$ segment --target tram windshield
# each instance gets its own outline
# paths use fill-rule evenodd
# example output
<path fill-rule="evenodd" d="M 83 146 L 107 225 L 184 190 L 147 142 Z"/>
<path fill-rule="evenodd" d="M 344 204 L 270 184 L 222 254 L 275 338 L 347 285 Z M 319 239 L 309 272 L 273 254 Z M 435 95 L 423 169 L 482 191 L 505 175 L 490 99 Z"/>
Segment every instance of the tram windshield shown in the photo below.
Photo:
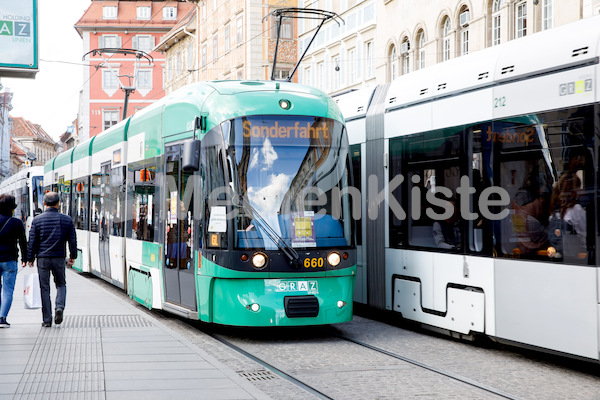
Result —
<path fill-rule="evenodd" d="M 274 249 L 290 246 L 296 248 L 335 247 L 351 245 L 351 225 L 350 200 L 348 195 L 344 195 L 349 183 L 348 144 L 342 123 L 329 119 L 313 117 L 283 116 L 254 116 L 241 118 L 226 122 L 222 126 L 224 137 L 229 146 L 226 152 L 229 164 L 231 185 L 234 191 L 235 247 Z"/>

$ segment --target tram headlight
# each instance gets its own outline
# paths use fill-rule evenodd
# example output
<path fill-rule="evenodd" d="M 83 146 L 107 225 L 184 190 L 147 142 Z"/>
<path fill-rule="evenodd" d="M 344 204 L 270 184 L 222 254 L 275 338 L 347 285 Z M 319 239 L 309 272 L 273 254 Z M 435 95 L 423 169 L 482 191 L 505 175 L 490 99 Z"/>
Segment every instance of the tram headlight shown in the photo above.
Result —
<path fill-rule="evenodd" d="M 336 266 L 340 263 L 341 259 L 339 253 L 335 252 L 331 252 L 333 253 L 330 253 L 327 259 L 328 259 L 329 264 L 335 267 Z"/>
<path fill-rule="evenodd" d="M 279 102 L 280 107 L 285 110 L 289 110 L 291 107 L 291 103 L 290 101 L 285 99 L 281 99 Z"/>
<path fill-rule="evenodd" d="M 339 300 L 337 303 L 338 308 L 340 308 L 340 309 L 344 307 L 344 305 L 345 307 L 347 303 L 345 301 Z"/>
<path fill-rule="evenodd" d="M 246 306 L 247 309 L 252 311 L 254 312 L 258 312 L 260 309 L 260 305 L 256 303 L 253 303 Z"/>
<path fill-rule="evenodd" d="M 267 260 L 266 256 L 262 253 L 255 253 L 252 258 L 252 262 L 255 268 L 261 269 L 265 267 Z"/>

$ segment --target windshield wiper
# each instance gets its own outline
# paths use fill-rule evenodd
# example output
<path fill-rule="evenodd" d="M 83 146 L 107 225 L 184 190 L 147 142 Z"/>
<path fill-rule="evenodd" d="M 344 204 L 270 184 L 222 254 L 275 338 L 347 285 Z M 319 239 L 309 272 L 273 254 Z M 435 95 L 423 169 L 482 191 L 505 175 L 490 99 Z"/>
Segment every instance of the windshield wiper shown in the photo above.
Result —
<path fill-rule="evenodd" d="M 252 215 L 253 220 L 255 220 L 260 227 L 267 235 L 277 246 L 292 262 L 295 266 L 299 266 L 299 255 L 297 251 L 292 247 L 288 244 L 285 241 L 266 221 L 262 216 L 250 203 L 245 197 L 241 196 L 242 201 L 242 205 L 243 209 L 249 210 Z"/>

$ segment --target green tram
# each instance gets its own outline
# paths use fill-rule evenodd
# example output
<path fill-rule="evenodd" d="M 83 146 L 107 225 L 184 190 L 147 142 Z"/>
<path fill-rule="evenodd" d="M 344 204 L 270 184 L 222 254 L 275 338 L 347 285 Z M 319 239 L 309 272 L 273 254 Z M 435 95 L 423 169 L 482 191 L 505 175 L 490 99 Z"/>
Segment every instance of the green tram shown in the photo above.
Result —
<path fill-rule="evenodd" d="M 219 81 L 194 84 L 183 88 L 49 161 L 44 168 L 45 188 L 60 193 L 62 212 L 71 215 L 76 225 L 79 252 L 74 269 L 98 276 L 127 291 L 128 295 L 150 309 L 161 309 L 192 319 L 221 324 L 243 326 L 290 326 L 338 323 L 351 320 L 356 261 L 351 197 L 348 190 L 352 183 L 348 139 L 342 116 L 334 100 L 316 89 L 286 82 L 264 81 Z"/>

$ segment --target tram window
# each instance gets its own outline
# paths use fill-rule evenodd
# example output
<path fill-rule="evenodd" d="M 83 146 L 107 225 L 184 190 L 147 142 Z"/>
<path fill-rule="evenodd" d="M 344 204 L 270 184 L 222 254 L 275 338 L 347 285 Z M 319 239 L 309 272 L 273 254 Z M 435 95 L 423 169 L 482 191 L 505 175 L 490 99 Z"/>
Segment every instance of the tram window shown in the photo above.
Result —
<path fill-rule="evenodd" d="M 91 218 L 90 227 L 92 232 L 99 232 L 102 217 L 100 212 L 101 210 L 101 201 L 102 203 L 101 193 L 102 179 L 103 175 L 101 173 L 97 173 L 92 176 L 91 199 L 90 214 Z"/>
<path fill-rule="evenodd" d="M 33 176 L 32 179 L 32 191 L 33 197 L 34 215 L 42 214 L 43 210 L 43 193 L 44 195 L 43 188 L 43 177 L 39 176 Z"/>
<path fill-rule="evenodd" d="M 205 203 L 203 208 L 205 213 L 204 218 L 205 223 L 204 226 L 204 237 L 211 237 L 212 240 L 208 242 L 201 240 L 205 247 L 218 248 L 228 248 L 227 233 L 217 228 L 214 233 L 210 229 L 210 218 L 213 207 L 220 207 L 225 204 L 226 196 L 224 191 L 228 186 L 225 179 L 225 166 L 223 161 L 222 144 L 222 139 L 220 126 L 210 131 L 205 137 L 202 142 L 202 156 L 201 161 L 204 174 L 205 183 L 203 186 Z"/>
<path fill-rule="evenodd" d="M 406 209 L 408 225 L 408 241 L 410 246 L 435 248 L 459 252 L 462 248 L 463 234 L 463 223 L 460 219 L 456 189 L 460 185 L 461 169 L 460 158 L 463 152 L 462 148 L 461 131 L 447 129 L 412 136 L 405 141 L 407 165 L 406 167 L 407 205 Z M 444 204 L 444 208 L 431 204 L 429 200 L 433 196 L 438 197 L 440 204 Z M 436 216 L 444 214 L 446 209 L 451 213 L 450 217 L 444 219 Z"/>
<path fill-rule="evenodd" d="M 490 148 L 484 148 L 482 144 L 483 135 L 481 125 L 476 125 L 464 131 L 467 138 L 472 138 L 472 156 L 470 162 L 469 176 L 470 186 L 475 189 L 473 194 L 469 196 L 469 211 L 477 216 L 475 219 L 467 221 L 468 229 L 469 248 L 470 252 L 491 254 L 493 245 L 492 221 L 486 219 L 482 216 L 479 204 L 480 196 L 484 189 L 491 186 L 490 180 L 491 170 L 491 163 L 484 162 L 489 159 Z M 497 212 L 499 211 L 491 208 L 490 212 Z"/>
<path fill-rule="evenodd" d="M 111 212 L 109 216 L 111 230 L 110 234 L 114 236 L 123 236 L 124 232 L 124 208 L 125 194 L 124 167 L 111 168 L 109 180 L 110 182 L 109 197 L 110 195 Z"/>
<path fill-rule="evenodd" d="M 406 235 L 406 218 L 401 218 L 390 210 L 389 219 L 389 243 L 392 248 L 398 248 L 405 245 Z M 403 159 L 403 147 L 404 139 L 392 139 L 389 144 L 390 154 L 390 177 L 389 175 L 390 181 L 403 173 L 402 167 Z M 406 202 L 402 194 L 406 191 L 406 183 L 403 184 L 394 189 L 391 194 L 402 207 L 406 211 Z"/>
<path fill-rule="evenodd" d="M 20 217 L 23 222 L 26 222 L 27 218 L 30 214 L 29 188 L 29 186 L 27 185 L 22 187 L 19 191 L 20 191 L 20 196 L 16 197 L 20 202 Z"/>
<path fill-rule="evenodd" d="M 127 212 L 126 236 L 133 239 L 154 242 L 154 212 L 156 208 L 155 166 L 130 166 L 128 173 Z"/>
<path fill-rule="evenodd" d="M 354 187 L 360 192 L 362 192 L 361 185 L 361 174 L 362 170 L 361 165 L 361 144 L 351 145 L 350 147 L 352 167 L 353 173 L 354 183 Z M 362 245 L 362 218 L 356 220 L 355 228 L 356 230 L 356 245 Z"/>
<path fill-rule="evenodd" d="M 88 177 L 73 180 L 73 208 L 72 212 L 76 229 L 85 230 L 89 230 L 89 188 Z"/>
<path fill-rule="evenodd" d="M 508 191 L 511 200 L 509 216 L 502 221 L 500 246 L 503 257 L 534 258 L 579 264 L 594 262 L 586 249 L 594 242 L 593 209 L 594 168 L 592 160 L 593 122 L 593 107 L 560 110 L 534 116 L 526 116 L 513 120 L 500 121 L 493 124 L 492 131 L 496 140 L 501 135 L 513 135 L 514 141 L 494 144 L 500 148 L 500 185 Z"/>

